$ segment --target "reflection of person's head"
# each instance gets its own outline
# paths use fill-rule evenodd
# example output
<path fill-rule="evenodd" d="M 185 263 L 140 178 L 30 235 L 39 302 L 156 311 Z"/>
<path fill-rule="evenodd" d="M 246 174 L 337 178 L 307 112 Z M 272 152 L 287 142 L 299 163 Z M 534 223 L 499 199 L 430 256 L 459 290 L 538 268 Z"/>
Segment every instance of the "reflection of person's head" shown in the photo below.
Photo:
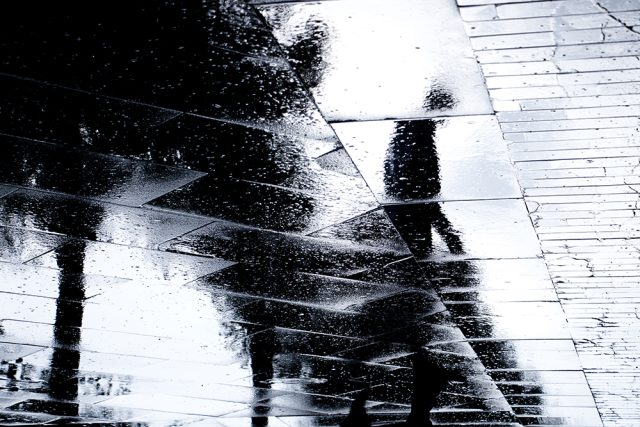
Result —
<path fill-rule="evenodd" d="M 432 111 L 437 110 L 441 110 L 450 109 L 454 107 L 458 102 L 448 90 L 438 85 L 433 85 L 435 86 L 431 87 L 425 97 L 423 105 L 423 109 Z"/>

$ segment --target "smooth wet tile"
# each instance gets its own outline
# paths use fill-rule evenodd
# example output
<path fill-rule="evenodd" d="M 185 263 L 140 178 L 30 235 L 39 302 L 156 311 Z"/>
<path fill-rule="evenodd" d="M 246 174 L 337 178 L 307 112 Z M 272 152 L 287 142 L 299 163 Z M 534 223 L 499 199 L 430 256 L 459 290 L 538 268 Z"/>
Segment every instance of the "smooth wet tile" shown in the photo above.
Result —
<path fill-rule="evenodd" d="M 121 100 L 93 95 L 85 92 L 66 89 L 31 80 L 4 75 L 0 77 L 0 87 L 4 95 L 0 103 L 0 129 L 4 134 L 66 145 L 72 147 L 81 147 L 107 154 L 112 154 L 149 160 L 158 160 L 150 157 L 155 151 L 150 144 L 149 132 L 162 123 L 178 116 L 181 112 Z"/>
<path fill-rule="evenodd" d="M 328 239 L 334 239 L 346 241 L 381 249 L 386 248 L 400 252 L 407 252 L 406 244 L 393 225 L 385 211 L 381 208 L 338 224 L 326 227 L 310 234 L 307 236 Z"/>
<path fill-rule="evenodd" d="M 198 415 L 218 416 L 237 411 L 246 407 L 246 404 L 205 399 L 174 396 L 168 396 L 154 393 L 113 397 L 102 404 L 115 407 L 165 411 Z"/>
<path fill-rule="evenodd" d="M 279 233 L 241 226 L 225 222 L 217 222 L 168 242 L 161 247 L 171 251 L 189 254 L 220 257 L 228 260 L 263 266 L 268 265 L 286 270 L 295 270 L 303 272 L 345 277 L 360 272 L 380 267 L 394 261 L 407 257 L 409 253 L 405 251 L 398 251 L 386 247 L 376 248 L 365 245 L 360 245 L 349 240 L 322 238 L 314 238 L 283 233 Z"/>
<path fill-rule="evenodd" d="M 445 114 L 461 115 L 490 113 L 491 109 L 479 70 L 473 56 L 455 5 L 451 2 L 443 2 L 434 7 L 415 0 L 402 0 L 392 5 L 382 0 L 353 0 L 297 4 L 293 3 L 259 6 L 260 11 L 274 30 L 275 35 L 287 54 L 290 61 L 312 93 L 325 117 L 330 121 L 362 120 L 435 116 Z"/>
<path fill-rule="evenodd" d="M 412 322 L 418 319 L 444 312 L 446 309 L 444 305 L 437 296 L 433 293 L 421 291 L 408 291 L 383 297 L 364 303 L 358 311 L 368 314 L 373 321 L 381 323 L 388 330 L 413 326 Z"/>
<path fill-rule="evenodd" d="M 12 193 L 13 192 L 18 188 L 10 186 L 0 184 L 0 198 Z"/>
<path fill-rule="evenodd" d="M 0 224 L 15 227 L 33 229 L 87 239 L 138 247 L 153 248 L 159 244 L 207 224 L 212 220 L 185 215 L 179 215 L 147 209 L 133 208 L 112 204 L 106 204 L 59 194 L 20 190 L 0 200 Z"/>
<path fill-rule="evenodd" d="M 336 148 L 336 137 L 332 134 L 326 137 L 310 134 L 311 139 L 267 131 L 256 123 L 249 127 L 157 107 L 74 91 L 26 80 L 0 76 L 0 86 L 6 95 L 0 102 L 0 130 L 7 134 L 58 143 L 71 147 L 81 147 L 97 152 L 216 173 L 221 176 L 229 175 L 258 180 L 259 176 L 271 176 L 277 179 L 289 176 L 301 168 L 293 162 L 302 158 L 319 156 Z"/>
<path fill-rule="evenodd" d="M 76 268 L 81 267 L 80 273 L 91 274 L 133 279 L 145 282 L 165 282 L 179 284 L 183 284 L 210 273 L 229 266 L 234 263 L 222 259 L 209 257 L 198 257 L 130 247 L 112 244 L 77 240 L 70 242 L 54 251 L 31 261 L 30 265 L 47 267 L 78 272 Z"/>
<path fill-rule="evenodd" d="M 282 300 L 320 306 L 335 310 L 344 309 L 355 310 L 367 300 L 381 298 L 399 292 L 402 288 L 373 284 L 351 280 L 289 271 L 276 268 L 267 268 L 256 265 L 236 264 L 236 265 L 205 277 L 196 281 L 193 285 L 206 289 L 210 288 L 219 289 L 233 293 L 272 299 Z"/>
<path fill-rule="evenodd" d="M 204 174 L 188 170 L 171 168 L 149 163 L 135 162 L 115 157 L 71 149 L 58 145 L 5 136 L 0 138 L 0 145 L 5 152 L 0 170 L 0 180 L 7 183 L 48 190 L 135 206 L 142 204 L 192 181 Z"/>
<path fill-rule="evenodd" d="M 456 322 L 465 336 L 470 339 L 570 339 L 570 332 L 565 320 L 560 304 L 556 302 L 509 302 L 499 303 L 495 302 L 488 306 L 486 310 L 474 304 L 449 304 L 452 315 L 456 318 Z"/>
<path fill-rule="evenodd" d="M 19 263 L 28 261 L 33 258 L 37 257 L 46 253 L 61 245 L 69 240 L 67 237 L 55 234 L 45 233 L 33 231 L 17 228 L 0 226 L 0 260 L 6 262 L 15 262 Z"/>
<path fill-rule="evenodd" d="M 0 291 L 28 295 L 53 298 L 58 297 L 60 292 L 60 281 L 63 280 L 74 288 L 74 292 L 69 294 L 65 298 L 79 301 L 91 298 L 109 289 L 126 287 L 128 280 L 119 278 L 84 274 L 79 272 L 68 274 L 62 278 L 59 270 L 35 266 L 21 265 L 5 263 L 0 269 Z"/>
<path fill-rule="evenodd" d="M 34 353 L 42 350 L 42 347 L 38 346 L 27 345 L 21 344 L 15 344 L 3 342 L 0 345 L 0 359 L 2 362 L 16 360 L 27 356 Z"/>
<path fill-rule="evenodd" d="M 18 320 L 5 320 L 2 327 L 6 329 L 6 340 L 16 342 L 25 341 L 38 346 L 54 346 L 49 355 L 43 353 L 37 367 L 52 366 L 69 377 L 77 376 L 79 370 L 92 365 L 91 361 L 83 362 L 83 357 L 104 362 L 117 362 L 122 355 L 125 363 L 134 358 L 140 358 L 140 363 L 129 365 L 98 365 L 94 372 L 108 374 L 114 372 L 120 375 L 142 375 L 166 379 L 159 362 L 168 360 L 196 363 L 207 363 L 220 369 L 246 359 L 240 344 L 247 334 L 244 329 L 219 323 L 220 317 L 214 312 L 189 316 L 193 323 L 191 339 L 186 339 L 177 330 L 185 331 L 185 321 L 172 325 L 170 320 L 180 318 L 175 308 L 164 320 L 155 315 L 158 330 L 163 326 L 176 329 L 170 330 L 163 336 L 136 333 L 144 323 L 144 319 L 136 323 L 133 316 L 125 317 L 131 328 L 122 328 L 122 324 L 104 325 L 109 316 L 96 316 L 101 308 L 86 307 L 82 328 L 68 326 L 61 323 L 55 313 L 55 306 L 41 307 L 42 313 L 37 317 L 13 310 L 9 313 Z M 43 377 L 52 388 L 51 377 Z M 122 330 L 109 332 L 108 328 Z M 195 381 L 198 377 L 191 376 L 190 380 Z M 28 356 L 25 360 L 32 364 Z M 200 307 L 201 312 L 207 307 Z"/>
<path fill-rule="evenodd" d="M 162 161 L 171 164 L 203 170 L 221 177 L 225 176 L 251 180 L 279 185 L 298 177 L 311 169 L 315 163 L 312 159 L 323 155 L 340 147 L 335 136 L 324 138 L 319 135 L 311 135 L 307 138 L 293 134 L 281 133 L 265 130 L 258 127 L 250 127 L 192 115 L 183 115 L 177 118 L 165 122 L 149 132 L 147 138 L 156 142 L 151 148 L 146 144 L 139 144 L 140 156 L 148 151 L 154 161 Z"/>
<path fill-rule="evenodd" d="M 386 206 L 385 209 L 414 254 L 418 259 L 427 261 L 478 258 L 531 258 L 539 256 L 540 248 L 523 200 L 497 200 L 453 202 L 398 205 Z"/>
<path fill-rule="evenodd" d="M 367 212 L 378 206 L 373 198 L 363 200 L 352 198 L 350 194 L 341 199 L 339 189 L 337 194 L 328 192 L 316 193 L 307 193 L 280 187 L 239 180 L 221 180 L 211 176 L 199 180 L 187 186 L 167 194 L 150 202 L 150 206 L 225 219 L 247 225 L 279 231 L 298 232 L 311 232 L 349 219 Z"/>
<path fill-rule="evenodd" d="M 302 354 L 287 354 L 278 356 L 274 361 L 274 378 L 271 382 L 273 389 L 327 395 L 338 395 L 360 390 L 369 382 L 373 383 L 382 382 L 387 375 L 398 370 L 398 368 L 379 364 L 371 364 L 357 363 L 347 359 L 332 357 L 321 357 Z"/>
<path fill-rule="evenodd" d="M 367 341 L 357 338 L 307 332 L 293 329 L 275 328 L 256 333 L 248 338 L 249 345 L 273 340 L 277 343 L 279 354 L 302 354 L 322 356 L 327 356 L 344 350 L 348 348 L 360 346 Z"/>
<path fill-rule="evenodd" d="M 14 411 L 2 410 L 0 413 L 0 422 L 5 423 L 8 425 L 41 425 L 48 422 L 52 421 L 58 418 L 58 417 L 54 415 L 42 414 L 36 414 L 32 413 L 24 414 Z"/>
<path fill-rule="evenodd" d="M 426 275 L 438 289 L 444 300 L 448 302 L 477 301 L 481 302 L 530 301 L 557 301 L 557 296 L 543 259 L 516 259 L 473 260 L 442 262 L 431 262 L 427 261 L 421 263 Z"/>
<path fill-rule="evenodd" d="M 582 367 L 572 340 L 568 339 L 562 340 L 540 340 L 476 341 L 470 343 L 488 370 L 532 370 L 581 371 Z"/>
<path fill-rule="evenodd" d="M 422 120 L 345 123 L 333 124 L 334 129 L 378 200 L 383 203 L 413 200 L 460 200 L 520 197 L 521 191 L 516 179 L 506 146 L 495 118 L 490 116 Z"/>

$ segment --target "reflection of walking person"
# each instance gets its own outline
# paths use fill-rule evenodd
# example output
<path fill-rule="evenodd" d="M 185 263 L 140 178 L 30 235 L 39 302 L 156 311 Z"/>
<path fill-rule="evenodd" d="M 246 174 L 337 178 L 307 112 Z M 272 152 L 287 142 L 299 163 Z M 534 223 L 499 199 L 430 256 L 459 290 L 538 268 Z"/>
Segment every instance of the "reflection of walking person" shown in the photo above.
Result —
<path fill-rule="evenodd" d="M 396 426 L 417 427 L 433 426 L 430 419 L 430 413 L 436 403 L 437 396 L 446 388 L 450 378 L 445 371 L 438 367 L 424 350 L 420 350 L 412 356 L 413 371 L 413 386 L 411 404 L 411 411 L 406 421 Z M 369 388 L 360 392 L 352 404 L 350 412 L 341 424 L 341 427 L 371 427 L 371 420 L 364 407 L 369 394 Z"/>
<path fill-rule="evenodd" d="M 397 122 L 394 134 L 389 144 L 384 165 L 385 174 L 384 178 L 385 188 L 389 195 L 402 200 L 429 200 L 440 196 L 441 189 L 439 160 L 435 142 L 435 133 L 440 122 L 436 120 L 413 120 Z M 415 235 L 415 251 L 417 256 L 429 256 L 433 251 L 432 227 L 439 234 L 452 254 L 463 254 L 463 246 L 458 233 L 446 217 L 438 203 L 431 203 L 420 206 L 415 206 L 406 212 L 407 217 L 398 222 L 399 228 L 408 227 L 406 231 Z"/>

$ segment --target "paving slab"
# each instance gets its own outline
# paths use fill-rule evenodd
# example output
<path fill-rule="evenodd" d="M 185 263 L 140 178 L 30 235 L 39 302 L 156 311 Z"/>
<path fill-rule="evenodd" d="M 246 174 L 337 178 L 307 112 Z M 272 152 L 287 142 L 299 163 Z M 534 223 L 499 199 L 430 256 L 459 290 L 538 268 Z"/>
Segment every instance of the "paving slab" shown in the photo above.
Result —
<path fill-rule="evenodd" d="M 132 206 L 138 206 L 160 195 L 203 176 L 203 174 L 185 169 L 179 169 L 143 162 L 136 162 L 86 151 L 66 148 L 58 145 L 19 138 L 2 136 L 0 140 L 2 147 L 6 154 L 4 158 L 1 178 L 4 182 L 21 186 L 55 191 Z"/>
<path fill-rule="evenodd" d="M 18 190 L 0 201 L 0 224 L 8 226 L 61 234 L 66 236 L 152 249 L 161 243 L 210 223 L 210 219 L 195 216 L 179 215 L 142 208 L 134 208 L 88 200 L 57 193 Z"/>
<path fill-rule="evenodd" d="M 421 260 L 444 260 L 489 258 L 534 258 L 540 255 L 539 244 L 533 230 L 523 200 L 505 199 L 504 200 L 474 201 L 395 205 L 385 207 L 392 220 L 417 258 Z M 513 239 L 508 241 L 499 238 L 507 232 Z"/>
<path fill-rule="evenodd" d="M 471 59 L 468 41 L 462 34 L 454 2 L 442 1 L 435 8 L 416 0 L 403 0 L 392 5 L 382 0 L 370 1 L 344 0 L 309 3 L 287 3 L 259 6 L 260 11 L 274 30 L 275 35 L 298 73 L 312 93 L 325 117 L 330 121 L 366 120 L 392 118 L 431 117 L 446 114 L 460 115 L 490 113 L 490 108 L 482 82 L 477 77 L 477 64 Z"/>
<path fill-rule="evenodd" d="M 423 200 L 463 200 L 520 197 L 521 193 L 496 120 L 490 116 L 478 116 L 408 121 L 386 121 L 342 123 L 333 126 L 362 175 L 381 203 Z"/>

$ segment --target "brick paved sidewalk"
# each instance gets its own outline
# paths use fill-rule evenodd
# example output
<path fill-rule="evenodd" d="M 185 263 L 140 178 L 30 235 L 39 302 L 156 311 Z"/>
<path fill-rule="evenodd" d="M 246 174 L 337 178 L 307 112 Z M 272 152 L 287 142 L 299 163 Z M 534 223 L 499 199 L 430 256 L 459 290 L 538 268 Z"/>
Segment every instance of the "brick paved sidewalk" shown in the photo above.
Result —
<path fill-rule="evenodd" d="M 638 380 L 639 341 L 638 298 L 639 261 L 637 247 L 638 165 L 640 161 L 638 146 L 638 55 L 640 47 L 640 2 L 631 0 L 514 2 L 458 0 L 478 60 L 482 67 L 497 116 L 517 167 L 519 180 L 543 249 L 544 256 L 569 323 L 569 327 L 605 425 L 634 426 L 640 424 L 640 384 Z"/>

